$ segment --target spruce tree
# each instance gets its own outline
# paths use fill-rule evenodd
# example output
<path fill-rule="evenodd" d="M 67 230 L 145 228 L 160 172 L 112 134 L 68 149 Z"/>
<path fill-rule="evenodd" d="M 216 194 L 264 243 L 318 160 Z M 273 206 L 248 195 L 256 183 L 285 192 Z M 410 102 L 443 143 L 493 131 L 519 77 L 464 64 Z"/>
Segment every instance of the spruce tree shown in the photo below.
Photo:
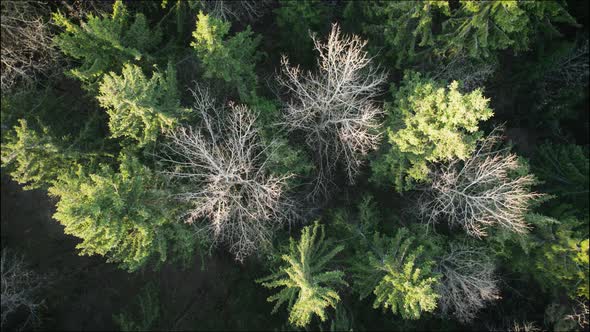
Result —
<path fill-rule="evenodd" d="M 352 257 L 353 289 L 363 299 L 374 293 L 373 308 L 391 309 L 392 313 L 399 314 L 405 319 L 419 319 L 422 313 L 434 311 L 437 305 L 438 295 L 435 291 L 439 277 L 432 272 L 433 261 L 429 260 L 424 254 L 424 246 L 414 246 L 414 239 L 405 228 L 400 228 L 393 239 L 375 232 L 372 241 L 368 241 L 368 250 L 358 250 L 356 256 Z"/>
<path fill-rule="evenodd" d="M 141 68 L 132 64 L 125 64 L 121 76 L 112 72 L 105 76 L 100 85 L 98 99 L 102 107 L 106 108 L 109 115 L 109 126 L 112 137 L 128 137 L 138 142 L 139 146 L 143 146 L 149 143 L 154 142 L 160 133 L 172 129 L 183 114 L 183 110 L 180 106 L 176 84 L 176 71 L 170 62 L 165 73 L 155 71 L 150 78 L 146 77 Z"/>
<path fill-rule="evenodd" d="M 333 246 L 330 240 L 324 238 L 324 227 L 317 222 L 312 226 L 303 227 L 300 240 L 296 241 L 291 237 L 288 253 L 281 255 L 282 260 L 287 264 L 281 266 L 278 272 L 256 281 L 268 289 L 281 288 L 279 292 L 269 297 L 267 301 L 276 303 L 273 309 L 274 314 L 283 303 L 288 302 L 289 322 L 297 327 L 304 327 L 309 324 L 314 314 L 318 316 L 321 321 L 325 321 L 327 317 L 325 310 L 329 307 L 336 308 L 336 304 L 340 301 L 340 297 L 335 289 L 338 285 L 347 285 L 343 279 L 344 273 L 338 270 L 328 270 L 326 266 L 344 247 L 341 245 Z"/>
<path fill-rule="evenodd" d="M 26 120 L 20 119 L 18 124 L 6 135 L 6 139 L 3 143 L 1 152 L 2 156 L 2 167 L 6 167 L 14 181 L 24 185 L 25 190 L 31 189 L 46 188 L 53 182 L 62 171 L 69 160 L 68 156 L 63 153 L 63 150 L 55 140 L 43 133 L 40 133 L 30 128 Z"/>
<path fill-rule="evenodd" d="M 229 84 L 236 89 L 242 99 L 246 100 L 255 90 L 257 79 L 255 72 L 255 65 L 260 56 L 256 49 L 261 40 L 260 36 L 255 37 L 249 26 L 244 30 L 230 37 L 227 36 L 232 23 L 198 12 L 196 24 L 196 29 L 192 34 L 194 39 L 191 45 L 195 50 L 198 57 L 202 62 L 205 72 L 205 77 L 210 78 L 220 79 Z"/>
<path fill-rule="evenodd" d="M 149 29 L 146 18 L 142 13 L 136 14 L 132 22 L 126 7 L 121 0 L 114 2 L 112 14 L 97 16 L 90 14 L 86 17 L 86 21 L 78 25 L 72 22 L 60 12 L 54 13 L 53 18 L 56 24 L 66 30 L 54 38 L 54 42 L 61 50 L 65 54 L 79 61 L 80 66 L 69 71 L 70 75 L 82 81 L 86 87 L 90 87 L 100 79 L 107 71 L 117 70 L 127 61 L 140 60 L 161 41 L 161 31 L 157 29 Z"/>
<path fill-rule="evenodd" d="M 190 257 L 192 252 L 193 238 L 185 227 L 174 220 L 175 208 L 169 204 L 167 193 L 162 190 L 158 178 L 147 168 L 140 163 L 136 158 L 123 154 L 120 159 L 121 163 L 119 172 L 104 164 L 97 172 L 89 174 L 81 165 L 76 172 L 64 173 L 49 190 L 50 194 L 59 198 L 54 218 L 65 226 L 64 232 L 83 239 L 77 246 L 81 255 L 101 255 L 107 257 L 108 262 L 118 263 L 121 267 L 129 271 L 134 271 L 141 267 L 150 259 L 156 259 L 162 262 L 166 261 L 169 250 L 175 252 L 175 257 Z"/>

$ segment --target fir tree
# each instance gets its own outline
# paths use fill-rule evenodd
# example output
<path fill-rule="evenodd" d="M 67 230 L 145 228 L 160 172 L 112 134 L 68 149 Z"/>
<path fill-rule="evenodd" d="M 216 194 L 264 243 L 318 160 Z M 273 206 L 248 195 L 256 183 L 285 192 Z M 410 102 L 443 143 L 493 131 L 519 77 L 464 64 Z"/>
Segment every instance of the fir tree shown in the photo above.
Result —
<path fill-rule="evenodd" d="M 374 308 L 382 307 L 384 311 L 389 308 L 395 314 L 399 314 L 405 319 L 419 319 L 423 312 L 431 312 L 436 308 L 438 295 L 435 291 L 439 277 L 432 273 L 431 268 L 434 262 L 425 258 L 423 246 L 413 247 L 414 239 L 405 228 L 400 228 L 393 239 L 375 232 L 372 241 L 367 243 L 369 251 L 359 250 L 356 256 L 352 258 L 353 282 L 353 290 L 359 294 L 361 299 L 368 297 L 371 293 L 375 295 Z"/>
<path fill-rule="evenodd" d="M 288 264 L 280 266 L 280 271 L 265 278 L 256 281 L 268 289 L 283 288 L 277 293 L 269 297 L 268 302 L 276 302 L 273 313 L 284 303 L 288 302 L 289 322 L 296 326 L 303 327 L 309 324 L 314 314 L 318 316 L 321 321 L 325 321 L 327 316 L 325 310 L 329 307 L 336 308 L 336 304 L 340 301 L 340 297 L 334 287 L 347 284 L 343 279 L 344 272 L 336 270 L 327 270 L 326 265 L 345 247 L 341 245 L 333 247 L 330 240 L 324 240 L 324 227 L 317 222 L 312 226 L 303 227 L 300 240 L 296 241 L 291 238 L 288 253 L 281 256 L 282 260 Z"/>

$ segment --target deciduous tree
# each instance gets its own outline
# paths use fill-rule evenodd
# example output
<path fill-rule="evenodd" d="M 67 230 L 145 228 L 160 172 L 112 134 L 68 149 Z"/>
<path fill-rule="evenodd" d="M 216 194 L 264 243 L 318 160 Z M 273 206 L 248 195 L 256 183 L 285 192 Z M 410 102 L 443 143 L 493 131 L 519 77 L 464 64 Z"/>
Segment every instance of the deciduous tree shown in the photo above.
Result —
<path fill-rule="evenodd" d="M 480 238 L 487 235 L 486 228 L 493 226 L 499 226 L 518 233 L 524 233 L 530 228 L 525 221 L 525 216 L 530 203 L 541 195 L 531 191 L 531 186 L 535 183 L 535 179 L 523 165 L 515 154 L 508 153 L 505 149 L 501 149 L 497 146 L 501 138 L 499 130 L 495 130 L 481 141 L 477 149 L 464 161 L 456 159 L 441 167 L 432 174 L 432 181 L 418 203 L 417 210 L 423 222 L 433 225 L 441 221 L 447 221 L 449 225 L 463 228 L 469 235 Z"/>
<path fill-rule="evenodd" d="M 292 203 L 286 198 L 287 180 L 291 174 L 274 175 L 268 162 L 272 147 L 266 146 L 259 137 L 259 129 L 256 124 L 256 115 L 245 106 L 231 104 L 227 110 L 217 106 L 206 90 L 197 88 L 194 92 L 195 100 L 194 112 L 200 112 L 201 124 L 196 127 L 182 127 L 168 134 L 168 142 L 164 144 L 163 159 L 170 167 L 165 173 L 183 183 L 179 198 L 191 204 L 192 208 L 185 213 L 187 223 L 199 225 L 199 228 L 209 234 L 214 243 L 222 243 L 228 245 L 230 250 L 239 261 L 254 252 L 267 246 L 275 229 L 289 220 L 294 209 Z"/>
<path fill-rule="evenodd" d="M 377 146 L 379 139 L 379 116 L 382 112 L 374 100 L 380 92 L 380 86 L 385 80 L 385 75 L 376 68 L 370 68 L 371 59 L 363 49 L 366 43 L 357 36 L 341 35 L 339 27 L 334 25 L 326 43 L 313 36 L 315 47 L 319 54 L 318 71 L 304 73 L 297 67 L 291 67 L 286 56 L 282 60 L 282 74 L 279 78 L 279 83 L 286 89 L 290 98 L 286 101 L 284 109 L 284 125 L 289 132 L 300 131 L 305 135 L 306 142 L 314 153 L 318 173 L 312 195 L 316 197 L 327 195 L 338 164 L 344 165 L 349 182 L 353 182 L 366 154 Z"/>

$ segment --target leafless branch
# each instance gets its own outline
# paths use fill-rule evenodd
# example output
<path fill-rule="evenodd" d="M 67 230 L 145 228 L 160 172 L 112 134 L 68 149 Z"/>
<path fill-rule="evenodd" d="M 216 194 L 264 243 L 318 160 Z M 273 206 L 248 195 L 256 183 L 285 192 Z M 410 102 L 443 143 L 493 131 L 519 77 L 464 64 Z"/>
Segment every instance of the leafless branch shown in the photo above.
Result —
<path fill-rule="evenodd" d="M 59 52 L 53 47 L 49 21 L 50 11 L 47 5 L 39 1 L 9 1 L 1 1 L 1 73 L 1 90 L 6 91 L 12 89 L 17 83 L 30 84 L 37 81 L 40 76 L 48 76 L 59 62 Z"/>
<path fill-rule="evenodd" d="M 573 313 L 565 316 L 565 320 L 570 320 L 576 322 L 580 328 L 585 329 L 589 328 L 590 321 L 589 317 L 590 313 L 588 303 L 583 300 L 577 300 L 577 305 L 573 307 Z"/>
<path fill-rule="evenodd" d="M 194 110 L 200 113 L 202 120 L 200 127 L 185 127 L 168 134 L 169 142 L 165 146 L 163 160 L 171 166 L 166 174 L 183 182 L 185 190 L 177 196 L 183 201 L 191 203 L 193 208 L 186 213 L 186 222 L 200 224 L 200 230 L 208 233 L 215 244 L 219 242 L 229 245 L 231 251 L 240 261 L 253 252 L 268 244 L 275 228 L 290 220 L 295 210 L 294 203 L 288 199 L 285 193 L 287 180 L 291 175 L 278 177 L 272 174 L 267 163 L 269 150 L 273 146 L 265 146 L 260 139 L 254 115 L 246 106 L 230 104 L 229 109 L 218 109 L 206 90 L 198 88 L 193 93 L 195 100 Z"/>
<path fill-rule="evenodd" d="M 451 244 L 450 250 L 446 255 L 442 257 L 439 263 L 438 268 L 443 277 L 439 286 L 439 307 L 444 315 L 451 314 L 461 322 L 467 323 L 473 320 L 479 310 L 483 308 L 490 302 L 500 298 L 499 294 L 500 292 L 494 274 L 494 265 L 488 254 L 483 249 L 470 246 L 463 244 Z"/>
<path fill-rule="evenodd" d="M 496 63 L 482 63 L 476 62 L 466 55 L 457 55 L 444 66 L 439 66 L 440 70 L 434 75 L 433 79 L 449 82 L 449 83 L 455 80 L 462 82 L 461 90 L 464 92 L 469 92 L 474 90 L 483 86 L 486 80 L 492 76 L 496 68 Z"/>
<path fill-rule="evenodd" d="M 3 248 L 1 256 L 1 319 L 1 324 L 3 328 L 7 325 L 10 315 L 21 309 L 25 309 L 28 314 L 26 320 L 21 324 L 21 328 L 29 327 L 38 321 L 37 311 L 43 305 L 43 299 L 39 296 L 38 291 L 44 286 L 46 281 L 44 277 L 29 269 L 24 262 L 23 257 L 7 250 Z"/>
<path fill-rule="evenodd" d="M 204 0 L 200 2 L 205 8 L 206 11 L 213 16 L 227 21 L 228 20 L 234 19 L 238 21 L 245 19 L 252 21 L 262 16 L 264 7 L 266 2 L 265 0 L 247 0 L 239 1 L 217 0 Z"/>
<path fill-rule="evenodd" d="M 291 96 L 284 108 L 284 120 L 282 124 L 290 131 L 300 131 L 304 133 L 308 145 L 315 153 L 318 172 L 315 187 L 312 193 L 312 197 L 327 196 L 338 163 L 344 164 L 349 181 L 353 182 L 366 154 L 377 146 L 380 137 L 379 132 L 380 123 L 378 119 L 382 112 L 373 100 L 380 92 L 380 85 L 385 82 L 387 76 L 377 68 L 369 67 L 371 59 L 363 49 L 367 42 L 356 36 L 341 35 L 339 27 L 334 23 L 328 39 L 325 43 L 312 36 L 316 49 L 319 53 L 317 72 L 302 72 L 299 67 L 290 67 L 287 57 L 282 57 L 282 74 L 278 79 L 279 83 Z"/>
<path fill-rule="evenodd" d="M 497 225 L 518 233 L 524 233 L 529 229 L 524 219 L 530 201 L 542 195 L 530 191 L 530 187 L 535 181 L 533 175 L 518 176 L 514 174 L 520 166 L 517 156 L 506 151 L 495 149 L 496 144 L 501 140 L 500 129 L 496 129 L 486 138 L 481 141 L 478 147 L 471 157 L 464 162 L 457 160 L 443 166 L 432 175 L 432 182 L 419 199 L 417 209 L 421 219 L 429 225 L 433 225 L 442 220 L 446 220 L 452 226 L 459 226 L 465 229 L 469 235 L 480 238 L 487 235 L 486 228 Z"/>

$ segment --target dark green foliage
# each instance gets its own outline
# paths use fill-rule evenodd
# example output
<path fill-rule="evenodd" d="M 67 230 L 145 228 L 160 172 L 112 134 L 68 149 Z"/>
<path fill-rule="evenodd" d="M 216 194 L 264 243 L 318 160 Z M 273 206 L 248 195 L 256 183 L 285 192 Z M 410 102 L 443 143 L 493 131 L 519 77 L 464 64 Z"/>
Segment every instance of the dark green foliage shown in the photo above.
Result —
<path fill-rule="evenodd" d="M 343 279 L 344 272 L 336 270 L 327 270 L 327 264 L 345 247 L 341 245 L 333 246 L 330 240 L 324 238 L 324 227 L 317 222 L 313 225 L 303 228 L 299 242 L 291 238 L 288 253 L 282 254 L 281 258 L 287 264 L 280 266 L 278 272 L 267 277 L 256 281 L 269 289 L 282 288 L 279 292 L 268 298 L 268 302 L 276 302 L 273 313 L 285 302 L 290 313 L 289 322 L 296 326 L 303 327 L 309 324 L 313 316 L 317 315 L 322 322 L 326 320 L 326 309 L 330 307 L 335 308 L 341 297 L 334 288 L 347 283 Z"/>
<path fill-rule="evenodd" d="M 144 287 L 136 297 L 132 306 L 118 314 L 113 316 L 113 320 L 119 325 L 120 331 L 148 331 L 156 328 L 160 318 L 160 310 L 159 291 L 156 285 L 150 283 Z"/>
<path fill-rule="evenodd" d="M 366 2 L 361 3 L 361 12 L 366 18 L 362 28 L 363 32 L 369 36 L 374 43 L 372 46 L 375 53 L 381 51 L 387 57 L 392 59 L 396 67 L 401 69 L 403 65 L 415 62 L 418 58 L 423 59 L 425 55 L 425 51 L 435 45 L 435 38 L 433 34 L 433 21 L 435 16 L 450 16 L 449 4 L 445 1 L 417 1 L 394 1 Z M 347 14 L 347 19 L 351 19 L 359 14 L 351 9 Z M 383 51 L 375 49 L 378 45 L 384 47 Z M 347 5 L 352 8 L 355 4 L 351 2 Z"/>
<path fill-rule="evenodd" d="M 576 206 L 580 211 L 584 211 L 586 216 L 588 215 L 588 196 L 590 183 L 589 178 L 590 169 L 588 155 L 588 149 L 580 146 L 570 144 L 566 145 L 560 145 L 547 143 L 539 146 L 533 164 L 533 170 L 536 176 L 544 182 L 543 186 L 547 192 L 558 196 L 560 202 L 570 202 Z"/>
<path fill-rule="evenodd" d="M 158 178 L 134 157 L 122 155 L 119 173 L 104 165 L 95 173 L 88 173 L 81 165 L 76 172 L 63 174 L 49 191 L 52 195 L 60 198 L 54 218 L 65 226 L 65 233 L 73 235 L 83 240 L 77 247 L 82 255 L 103 255 L 111 262 L 118 263 L 122 268 L 133 271 L 143 266 L 149 259 L 154 258 L 162 262 L 166 261 L 169 251 L 175 246 L 182 248 L 183 255 L 191 255 L 191 236 L 186 235 L 187 230 L 174 219 L 175 207 L 169 204 L 168 195 L 161 190 Z"/>
<path fill-rule="evenodd" d="M 102 107 L 106 108 L 110 119 L 109 126 L 112 137 L 126 137 L 137 140 L 139 147 L 154 142 L 160 133 L 173 129 L 178 120 L 184 112 L 179 103 L 176 81 L 176 71 L 170 62 L 165 73 L 155 71 L 150 78 L 146 77 L 140 67 L 132 64 L 125 64 L 122 70 L 122 75 L 118 75 L 112 72 L 105 76 L 100 85 L 98 99 Z"/>
<path fill-rule="evenodd" d="M 10 73 L 19 87 L 2 90 L 2 247 L 23 247 L 35 270 L 60 272 L 46 291 L 40 330 L 91 329 L 151 330 L 439 330 L 587 330 L 589 294 L 588 62 L 589 2 L 569 0 L 430 1 L 218 0 L 81 1 L 2 2 L 2 73 Z M 317 60 L 325 77 L 306 73 L 316 65 L 315 41 L 325 40 L 330 28 L 359 38 L 333 40 Z M 248 247 L 264 246 L 264 250 L 238 264 L 226 253 L 235 249 L 224 234 Z M 163 148 L 182 127 L 192 134 L 181 137 L 189 143 L 181 152 L 172 145 L 163 156 Z M 336 107 L 364 116 L 335 118 L 306 111 Z M 358 71 L 350 54 L 367 49 L 372 68 Z M 310 195 L 316 176 L 332 175 L 325 185 L 333 195 Z M 261 231 L 242 232 L 262 221 L 268 221 L 269 239 L 256 240 Z M 251 121 L 206 121 L 228 118 L 247 107 L 252 113 Z M 353 157 L 355 181 L 347 185 L 341 165 Z M 387 80 L 391 93 L 375 88 L 366 97 L 362 90 Z M 487 230 L 485 238 L 470 238 L 455 225 L 470 231 Z M 331 151 L 321 148 L 328 140 L 345 143 Z M 42 189 L 20 194 L 8 177 L 29 189 Z M 261 177 L 282 179 L 262 185 L 253 180 Z M 359 131 L 370 117 L 370 137 Z M 504 123 L 506 137 L 495 136 L 496 128 Z M 287 105 L 294 95 L 301 97 L 297 108 Z M 301 67 L 287 67 L 283 55 Z M 292 78 L 277 75 L 282 66 Z M 268 316 L 284 306 L 284 315 Z M 53 198 L 43 203 L 45 189 Z M 186 200 L 200 209 L 189 210 Z M 306 81 L 313 89 L 297 86 Z M 211 149 L 198 149 L 208 142 Z"/>
<path fill-rule="evenodd" d="M 470 1 L 461 1 L 461 8 L 455 12 L 451 18 L 442 24 L 443 32 L 440 37 L 440 51 L 448 55 L 465 54 L 475 58 L 486 58 L 493 57 L 496 51 L 510 48 L 515 52 L 523 51 L 528 49 L 532 39 L 538 31 L 544 30 L 558 33 L 551 22 L 565 22 L 571 24 L 576 24 L 574 20 L 557 1 L 533 1 L 529 2 L 505 1 L 476 2 Z"/>
<path fill-rule="evenodd" d="M 314 58 L 313 49 L 314 46 L 311 38 L 309 37 L 310 33 L 316 33 L 325 30 L 329 22 L 326 18 L 329 14 L 329 8 L 324 2 L 317 0 L 305 0 L 299 1 L 279 0 L 279 7 L 275 10 L 276 20 L 279 30 L 279 36 L 278 43 L 281 49 L 281 53 L 286 55 L 296 63 L 301 63 L 311 67 Z"/>
<path fill-rule="evenodd" d="M 532 275 L 544 289 L 556 292 L 560 289 L 565 289 L 570 298 L 582 297 L 589 298 L 589 269 L 588 252 L 589 248 L 587 224 L 588 220 L 580 220 L 568 213 L 564 213 L 557 219 L 535 214 L 528 217 L 531 223 L 538 226 L 533 237 L 529 241 L 527 250 L 534 260 Z"/>
<path fill-rule="evenodd" d="M 121 67 L 123 63 L 133 60 L 138 61 L 147 56 L 147 52 L 153 49 L 159 42 L 161 38 L 161 33 L 158 29 L 150 30 L 147 24 L 146 17 L 140 13 L 136 14 L 132 22 L 126 7 L 121 0 L 117 0 L 113 6 L 113 13 L 109 16 L 105 15 L 97 16 L 89 14 L 86 21 L 78 25 L 72 22 L 60 12 L 54 13 L 53 18 L 56 24 L 62 27 L 66 31 L 55 37 L 55 43 L 63 53 L 81 62 L 80 67 L 70 70 L 70 74 L 90 86 L 98 81 L 103 74 Z"/>

